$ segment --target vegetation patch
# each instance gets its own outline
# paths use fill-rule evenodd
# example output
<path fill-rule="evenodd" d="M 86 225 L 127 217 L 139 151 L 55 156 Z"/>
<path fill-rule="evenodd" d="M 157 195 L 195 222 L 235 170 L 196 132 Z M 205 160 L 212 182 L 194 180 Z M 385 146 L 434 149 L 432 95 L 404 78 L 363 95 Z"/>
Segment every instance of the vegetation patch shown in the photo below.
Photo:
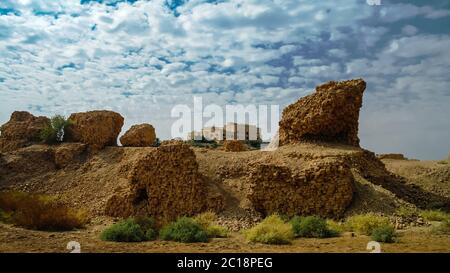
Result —
<path fill-rule="evenodd" d="M 3 212 L 1 218 L 16 225 L 31 229 L 54 231 L 59 231 L 70 230 L 83 227 L 87 221 L 86 214 L 82 211 L 69 208 L 67 205 L 57 200 L 55 197 L 42 195 L 22 193 L 23 192 L 2 192 L 0 195 L 0 208 Z"/>
<path fill-rule="evenodd" d="M 54 115 L 50 120 L 46 127 L 43 128 L 40 134 L 41 140 L 48 144 L 54 144 L 52 143 L 62 142 L 64 139 L 65 132 L 65 128 L 71 124 L 70 120 L 66 119 L 64 116 L 58 115 Z"/>
<path fill-rule="evenodd" d="M 430 221 L 442 221 L 449 220 L 450 218 L 450 214 L 442 211 L 440 210 L 425 210 L 420 212 L 420 216 L 424 218 L 425 220 Z"/>
<path fill-rule="evenodd" d="M 224 238 L 228 237 L 229 232 L 227 228 L 216 224 L 217 219 L 217 215 L 213 212 L 206 212 L 197 215 L 193 218 L 195 222 L 202 226 L 204 230 L 206 230 L 208 237 L 213 238 Z"/>
<path fill-rule="evenodd" d="M 250 229 L 244 232 L 246 239 L 252 242 L 262 243 L 267 244 L 289 244 L 294 237 L 291 224 L 283 221 L 280 216 L 276 215 L 272 215 L 267 217 L 261 222 L 257 225 Z"/>
<path fill-rule="evenodd" d="M 448 219 L 447 219 L 443 221 L 436 226 L 432 228 L 432 233 L 442 235 L 450 235 L 450 220 Z"/>
<path fill-rule="evenodd" d="M 177 221 L 173 222 L 166 226 L 160 231 L 160 235 L 161 239 L 169 241 L 174 241 L 186 243 L 199 242 L 208 242 L 208 236 L 207 232 L 204 227 L 195 221 L 191 218 L 187 217 L 180 217 Z"/>
<path fill-rule="evenodd" d="M 339 235 L 338 231 L 330 229 L 328 225 L 326 220 L 316 216 L 311 216 L 303 217 L 295 216 L 291 221 L 292 229 L 295 237 L 318 238 L 322 238 L 335 237 Z"/>
<path fill-rule="evenodd" d="M 397 235 L 395 229 L 395 228 L 390 225 L 388 225 L 384 226 L 378 227 L 372 230 L 371 237 L 374 241 L 386 243 L 392 243 L 396 242 Z"/>
<path fill-rule="evenodd" d="M 346 230 L 355 232 L 366 235 L 371 235 L 374 230 L 381 227 L 389 226 L 390 222 L 388 218 L 383 216 L 377 215 L 373 213 L 369 213 L 365 214 L 355 215 L 348 218 L 345 223 Z"/>
<path fill-rule="evenodd" d="M 101 239 L 105 241 L 126 242 L 137 242 L 153 240 L 157 238 L 157 232 L 155 227 L 155 223 L 153 218 L 147 217 L 135 217 L 122 220 L 103 231 L 101 235 Z"/>

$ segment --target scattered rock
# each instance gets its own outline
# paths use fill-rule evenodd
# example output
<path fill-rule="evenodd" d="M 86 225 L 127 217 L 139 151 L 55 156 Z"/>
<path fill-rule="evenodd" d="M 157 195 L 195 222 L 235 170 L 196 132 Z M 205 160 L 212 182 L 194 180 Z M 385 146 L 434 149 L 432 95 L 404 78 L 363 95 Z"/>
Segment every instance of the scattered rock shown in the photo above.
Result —
<path fill-rule="evenodd" d="M 13 112 L 9 121 L 0 127 L 0 151 L 5 152 L 13 151 L 40 141 L 40 135 L 41 131 L 45 126 L 49 124 L 50 120 L 44 116 L 37 117 L 27 112 L 23 111 L 17 111 Z"/>
<path fill-rule="evenodd" d="M 399 154 L 392 153 L 388 154 L 380 154 L 376 156 L 380 159 L 387 159 L 404 160 L 408 160 L 403 154 Z"/>
<path fill-rule="evenodd" d="M 122 146 L 129 147 L 146 147 L 155 145 L 156 137 L 155 130 L 153 126 L 149 124 L 142 124 L 138 125 L 133 125 L 120 139 Z"/>
<path fill-rule="evenodd" d="M 225 140 L 223 143 L 223 147 L 225 151 L 230 152 L 238 152 L 247 151 L 248 149 L 248 148 L 244 142 L 237 140 Z"/>
<path fill-rule="evenodd" d="M 107 146 L 117 146 L 117 138 L 120 132 L 124 122 L 124 118 L 120 114 L 110 111 L 89 111 L 91 112 L 75 113 L 68 118 L 72 123 L 68 126 L 66 131 L 67 135 L 67 142 L 80 142 L 88 145 L 93 150 L 99 150 Z"/>
<path fill-rule="evenodd" d="M 295 103 L 290 105 L 284 109 L 281 120 L 279 124 L 279 140 L 280 146 L 301 141 L 313 141 L 336 142 L 355 146 L 359 146 L 358 127 L 359 111 L 362 105 L 362 98 L 366 83 L 361 79 L 338 82 L 332 81 L 316 87 L 315 93 L 302 98 Z"/>

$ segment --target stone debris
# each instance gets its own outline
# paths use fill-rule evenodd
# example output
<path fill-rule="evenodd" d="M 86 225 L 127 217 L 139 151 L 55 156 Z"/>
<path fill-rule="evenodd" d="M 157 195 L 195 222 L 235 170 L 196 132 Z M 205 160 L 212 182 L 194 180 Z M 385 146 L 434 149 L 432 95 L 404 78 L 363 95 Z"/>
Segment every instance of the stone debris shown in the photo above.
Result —
<path fill-rule="evenodd" d="M 69 142 L 80 142 L 89 145 L 89 148 L 94 151 L 100 150 L 106 146 L 117 146 L 117 138 L 124 123 L 124 119 L 120 114 L 110 111 L 89 111 L 91 112 L 75 113 L 70 115 L 69 119 L 71 123 L 66 129 L 66 140 Z"/>
<path fill-rule="evenodd" d="M 120 139 L 122 146 L 127 147 L 146 147 L 153 146 L 156 141 L 156 137 L 155 130 L 153 126 L 149 124 L 141 124 L 137 125 L 133 125 Z"/>
<path fill-rule="evenodd" d="M 409 160 L 402 154 L 388 153 L 390 154 L 380 154 L 376 156 L 380 159 L 386 159 L 403 160 Z"/>
<path fill-rule="evenodd" d="M 244 142 L 237 140 L 225 140 L 223 143 L 223 149 L 228 152 L 238 152 L 247 151 L 248 149 L 248 148 Z"/>

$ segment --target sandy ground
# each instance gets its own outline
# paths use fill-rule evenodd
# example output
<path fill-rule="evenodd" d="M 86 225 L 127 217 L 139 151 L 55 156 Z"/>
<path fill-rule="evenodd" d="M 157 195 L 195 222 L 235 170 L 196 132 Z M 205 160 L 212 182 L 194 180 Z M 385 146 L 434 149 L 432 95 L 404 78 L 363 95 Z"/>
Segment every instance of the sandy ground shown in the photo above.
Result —
<path fill-rule="evenodd" d="M 105 242 L 100 240 L 99 235 L 106 225 L 89 225 L 86 229 L 69 232 L 54 232 L 32 231 L 0 223 L 0 252 L 71 252 L 66 249 L 68 241 L 79 241 L 81 248 L 81 252 L 160 252 L 168 253 L 187 252 L 217 253 L 248 252 L 252 253 L 271 252 L 293 253 L 310 252 L 327 252 L 360 253 L 371 252 L 365 248 L 371 240 L 369 236 L 358 236 L 352 237 L 352 233 L 345 233 L 336 238 L 318 239 L 295 239 L 291 245 L 284 245 L 280 246 L 248 243 L 239 232 L 231 233 L 230 238 L 214 239 L 207 243 L 190 243 L 192 244 L 161 241 L 134 243 L 125 243 Z M 429 228 L 415 228 L 399 232 L 399 242 L 391 244 L 381 244 L 381 252 L 443 252 L 450 253 L 450 235 L 437 235 L 429 233 Z"/>

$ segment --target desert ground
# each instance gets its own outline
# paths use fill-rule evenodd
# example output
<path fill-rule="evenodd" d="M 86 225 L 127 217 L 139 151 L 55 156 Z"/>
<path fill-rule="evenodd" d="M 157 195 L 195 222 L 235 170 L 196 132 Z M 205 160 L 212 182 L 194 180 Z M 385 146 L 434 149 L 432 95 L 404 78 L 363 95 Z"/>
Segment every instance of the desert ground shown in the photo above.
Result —
<path fill-rule="evenodd" d="M 207 243 L 181 243 L 157 240 L 148 242 L 130 243 L 106 242 L 99 239 L 99 233 L 108 226 L 104 224 L 90 224 L 86 229 L 68 232 L 48 232 L 27 230 L 9 225 L 0 224 L 0 252 L 24 252 L 28 253 L 57 252 L 68 253 L 67 244 L 71 241 L 80 242 L 80 251 L 96 253 L 100 252 L 117 253 L 211 253 L 269 253 L 273 252 L 286 253 L 308 253 L 313 252 L 322 253 L 326 252 L 333 253 L 369 253 L 366 247 L 371 240 L 369 236 L 362 235 L 353 237 L 351 233 L 346 233 L 336 238 L 327 238 L 323 239 L 307 238 L 296 239 L 289 245 L 268 245 L 256 243 L 248 243 L 242 234 L 235 232 L 231 234 L 229 238 L 216 238 Z M 430 233 L 430 228 L 412 228 L 400 232 L 399 242 L 392 244 L 381 244 L 381 252 L 392 253 L 420 253 L 427 252 L 450 253 L 450 235 L 435 235 Z M 109 222 L 112 220 L 98 219 L 99 222 Z"/>

